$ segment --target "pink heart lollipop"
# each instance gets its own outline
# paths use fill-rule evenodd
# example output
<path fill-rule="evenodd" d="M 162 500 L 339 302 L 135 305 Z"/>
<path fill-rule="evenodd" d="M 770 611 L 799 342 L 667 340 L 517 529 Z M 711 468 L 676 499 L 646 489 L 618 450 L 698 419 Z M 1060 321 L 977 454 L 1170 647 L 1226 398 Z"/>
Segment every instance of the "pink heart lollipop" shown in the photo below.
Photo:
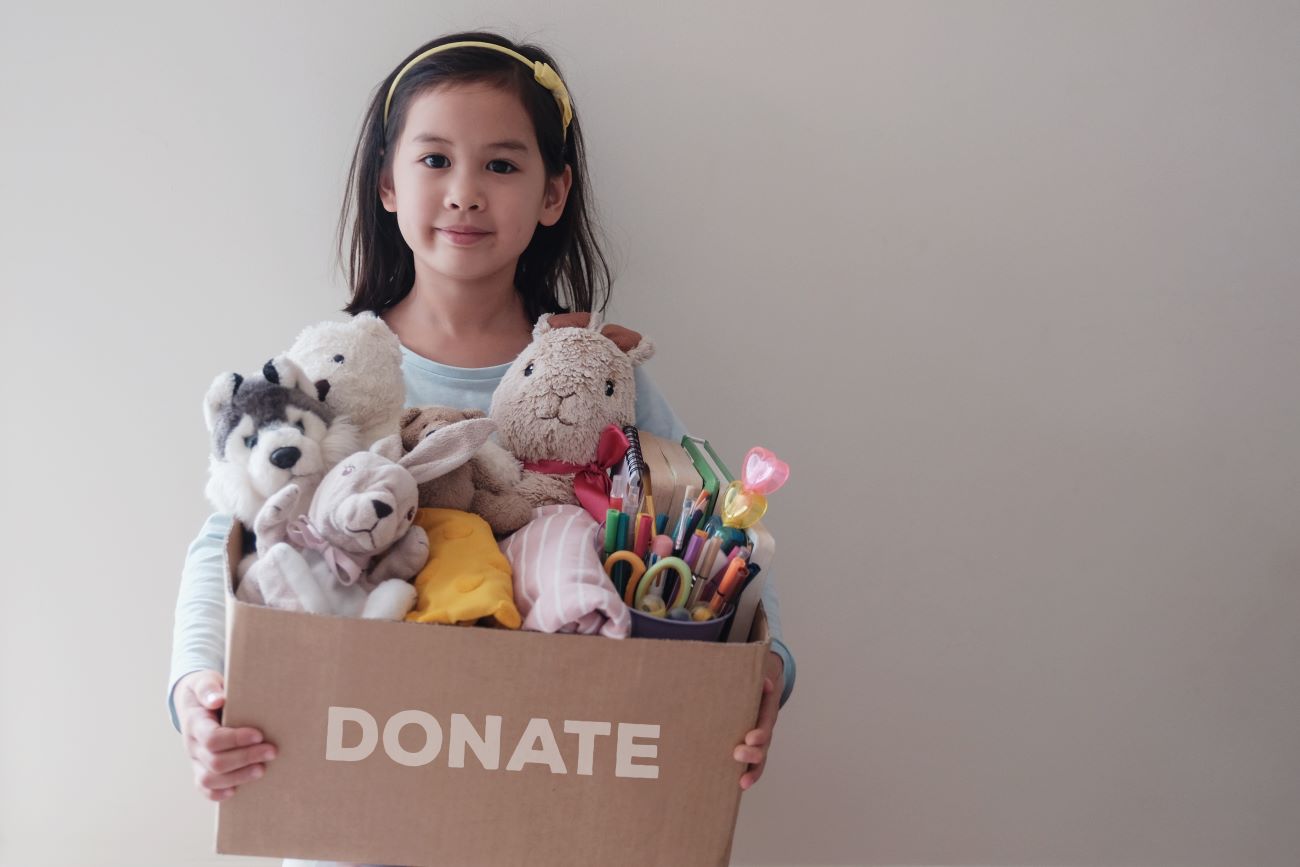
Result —
<path fill-rule="evenodd" d="M 761 447 L 754 447 L 746 454 L 742 468 L 741 479 L 744 489 L 750 492 L 768 495 L 780 488 L 789 478 L 789 468 L 787 464 L 776 457 L 774 453 Z"/>

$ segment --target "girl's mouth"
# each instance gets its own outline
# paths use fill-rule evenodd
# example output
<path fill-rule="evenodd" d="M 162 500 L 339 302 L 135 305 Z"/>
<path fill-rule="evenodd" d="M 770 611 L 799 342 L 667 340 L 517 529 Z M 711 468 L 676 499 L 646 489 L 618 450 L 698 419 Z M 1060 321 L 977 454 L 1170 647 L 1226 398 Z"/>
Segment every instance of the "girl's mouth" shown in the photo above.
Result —
<path fill-rule="evenodd" d="M 443 229 L 441 228 L 437 230 L 441 236 L 445 238 L 455 245 L 460 246 L 471 246 L 483 241 L 491 233 L 475 231 L 459 231 L 451 229 Z"/>

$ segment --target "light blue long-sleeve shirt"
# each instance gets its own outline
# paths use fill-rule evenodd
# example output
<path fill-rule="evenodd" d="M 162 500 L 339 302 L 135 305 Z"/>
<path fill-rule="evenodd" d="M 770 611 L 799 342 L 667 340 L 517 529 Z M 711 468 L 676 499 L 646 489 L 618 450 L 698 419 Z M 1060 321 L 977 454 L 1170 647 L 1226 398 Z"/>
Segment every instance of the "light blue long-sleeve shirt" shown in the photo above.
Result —
<path fill-rule="evenodd" d="M 225 541 L 233 519 L 229 515 L 211 514 L 187 551 L 176 608 L 168 701 L 174 725 L 180 729 L 172 697 L 176 683 L 182 676 L 200 669 L 223 670 L 225 651 Z M 488 411 L 494 391 L 510 364 L 470 369 L 452 367 L 428 359 L 402 347 L 407 406 L 439 405 Z M 679 442 L 687 430 L 641 366 L 634 369 L 637 391 L 636 426 L 666 439 Z M 781 700 L 783 705 L 793 690 L 796 673 L 794 659 L 781 638 L 778 597 L 772 574 L 767 575 L 762 598 L 774 650 L 784 661 L 785 685 Z"/>

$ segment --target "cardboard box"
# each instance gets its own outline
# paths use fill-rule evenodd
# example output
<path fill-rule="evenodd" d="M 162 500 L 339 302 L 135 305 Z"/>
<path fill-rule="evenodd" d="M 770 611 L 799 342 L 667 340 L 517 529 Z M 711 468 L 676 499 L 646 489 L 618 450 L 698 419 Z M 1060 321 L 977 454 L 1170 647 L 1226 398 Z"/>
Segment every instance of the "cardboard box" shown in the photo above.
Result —
<path fill-rule="evenodd" d="M 264 776 L 218 807 L 217 852 L 424 867 L 452 865 L 726 865 L 742 795 L 737 782 L 744 770 L 731 755 L 757 718 L 764 662 L 770 643 L 761 609 L 747 644 L 563 635 L 330 617 L 265 608 L 240 602 L 231 593 L 230 564 L 238 560 L 241 536 L 237 523 L 227 547 L 227 699 L 223 724 L 257 726 L 280 751 Z"/>

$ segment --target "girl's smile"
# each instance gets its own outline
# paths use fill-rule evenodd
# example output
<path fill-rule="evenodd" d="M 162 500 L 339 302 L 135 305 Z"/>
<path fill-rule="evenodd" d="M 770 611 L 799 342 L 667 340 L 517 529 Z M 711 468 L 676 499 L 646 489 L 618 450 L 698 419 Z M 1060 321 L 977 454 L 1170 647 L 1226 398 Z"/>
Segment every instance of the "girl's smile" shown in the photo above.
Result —
<path fill-rule="evenodd" d="M 457 246 L 473 246 L 489 237 L 491 233 L 487 230 L 467 224 L 458 224 L 454 226 L 437 228 L 439 234 Z"/>

